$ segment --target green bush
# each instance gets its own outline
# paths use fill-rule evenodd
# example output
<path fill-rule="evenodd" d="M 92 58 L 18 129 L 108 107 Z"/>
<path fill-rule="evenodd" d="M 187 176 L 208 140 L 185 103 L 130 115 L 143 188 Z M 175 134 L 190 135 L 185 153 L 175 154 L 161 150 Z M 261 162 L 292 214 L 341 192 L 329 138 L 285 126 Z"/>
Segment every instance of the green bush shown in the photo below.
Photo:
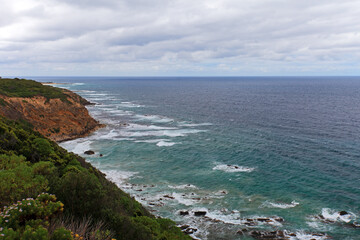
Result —
<path fill-rule="evenodd" d="M 72 240 L 73 238 L 70 231 L 65 229 L 65 228 L 62 227 L 54 231 L 53 236 L 52 234 L 51 240 Z"/>
<path fill-rule="evenodd" d="M 49 221 L 63 211 L 63 205 L 61 202 L 57 201 L 55 196 L 47 193 L 41 193 L 36 199 L 30 198 L 24 199 L 10 206 L 5 206 L 0 214 L 0 239 L 15 240 L 21 239 L 22 240 L 49 240 L 50 235 L 47 228 L 49 225 Z M 72 239 L 70 234 L 72 233 L 64 229 L 58 229 L 54 231 L 55 236 L 67 234 L 70 238 L 55 238 L 58 239 Z"/>
<path fill-rule="evenodd" d="M 104 221 L 106 228 L 101 230 L 100 234 L 106 233 L 108 229 L 115 233 L 115 239 L 136 239 L 141 240 L 162 239 L 192 239 L 180 231 L 172 221 L 154 218 L 142 205 L 105 178 L 105 175 L 93 167 L 82 158 L 61 148 L 55 143 L 45 138 L 32 130 L 30 125 L 22 122 L 15 122 L 0 117 L 0 174 L 0 201 L 8 205 L 23 198 L 34 197 L 40 192 L 49 192 L 56 195 L 60 201 L 65 204 L 65 214 L 73 217 L 79 221 L 89 216 L 96 222 Z M 28 228 L 29 232 L 29 240 L 33 231 L 39 238 L 44 231 L 41 227 L 46 228 L 41 213 L 33 213 L 34 218 L 21 218 L 21 224 L 12 230 L 8 227 L 4 228 L 4 222 L 0 222 L 0 226 L 7 232 L 7 236 L 15 236 L 7 239 L 19 239 L 17 234 L 23 234 L 26 228 L 21 226 L 29 225 L 32 229 Z M 58 230 L 56 237 L 61 236 L 62 230 Z M 17 229 L 22 229 L 19 233 Z"/>
<path fill-rule="evenodd" d="M 18 79 L 9 79 L 3 78 L 5 79 L 0 79 L 0 95 L 4 95 L 10 97 L 25 97 L 23 98 L 38 96 L 43 96 L 48 100 L 57 98 L 62 100 L 64 102 L 70 103 L 68 100 L 69 95 L 66 95 L 62 89 L 42 84 L 38 82 L 32 80 Z"/>
<path fill-rule="evenodd" d="M 0 207 L 6 205 L 10 204 L 14 202 L 23 198 L 30 197 L 34 197 L 40 193 L 48 190 L 48 180 L 42 175 L 38 174 L 40 167 L 42 168 L 42 172 L 47 172 L 50 174 L 51 170 L 51 166 L 47 165 L 42 167 L 39 165 L 45 165 L 43 164 L 39 164 L 31 166 L 26 162 L 24 157 L 0 155 L 0 167 L 1 171 L 0 176 Z"/>

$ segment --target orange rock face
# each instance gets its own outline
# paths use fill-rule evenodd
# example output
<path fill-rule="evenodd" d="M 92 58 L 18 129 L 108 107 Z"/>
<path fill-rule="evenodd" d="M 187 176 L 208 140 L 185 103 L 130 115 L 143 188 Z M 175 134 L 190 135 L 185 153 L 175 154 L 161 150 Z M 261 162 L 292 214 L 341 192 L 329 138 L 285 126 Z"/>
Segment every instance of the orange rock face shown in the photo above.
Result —
<path fill-rule="evenodd" d="M 38 131 L 43 135 L 55 141 L 62 141 L 74 139 L 79 137 L 83 137 L 103 126 L 89 115 L 88 111 L 85 106 L 89 102 L 72 92 L 64 90 L 64 91 L 68 96 L 68 102 L 64 102 L 59 99 L 51 99 L 47 100 L 45 97 L 39 96 L 28 98 L 11 97 L 1 96 L 5 103 L 0 105 L 0 114 L 10 119 L 17 120 L 22 119 L 29 122 L 34 126 L 34 130 Z"/>

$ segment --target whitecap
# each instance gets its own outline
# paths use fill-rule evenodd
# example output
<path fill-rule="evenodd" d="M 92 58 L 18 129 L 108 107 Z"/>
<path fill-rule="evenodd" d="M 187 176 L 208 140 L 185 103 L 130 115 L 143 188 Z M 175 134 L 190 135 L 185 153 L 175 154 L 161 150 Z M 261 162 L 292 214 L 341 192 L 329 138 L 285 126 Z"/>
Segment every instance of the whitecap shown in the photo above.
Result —
<path fill-rule="evenodd" d="M 167 117 L 155 115 L 136 115 L 134 116 L 135 120 L 140 121 L 149 121 L 159 123 L 165 123 L 174 122 L 174 119 L 173 119 Z"/>
<path fill-rule="evenodd" d="M 126 130 L 135 131 L 152 130 L 176 130 L 177 128 L 172 127 L 168 127 L 152 125 L 145 125 L 130 123 L 132 124 L 130 124 L 126 126 Z"/>
<path fill-rule="evenodd" d="M 322 240 L 329 239 L 327 235 L 321 235 L 309 233 L 307 233 L 303 231 L 299 231 L 294 234 L 296 234 L 296 238 L 295 236 L 288 235 L 286 231 L 285 232 L 285 236 L 289 238 L 291 240 Z"/>
<path fill-rule="evenodd" d="M 139 173 L 137 172 L 126 171 L 116 170 L 103 170 L 102 168 L 102 171 L 106 176 L 107 179 L 115 183 L 120 187 L 126 181 Z"/>
<path fill-rule="evenodd" d="M 119 105 L 119 106 L 127 108 L 136 108 L 145 107 L 142 105 L 131 102 L 121 102 Z"/>
<path fill-rule="evenodd" d="M 356 219 L 356 215 L 354 213 L 348 212 L 345 214 L 341 215 L 340 212 L 333 210 L 329 208 L 323 208 L 321 214 L 324 219 L 329 221 L 336 222 L 338 221 L 348 223 Z"/>
<path fill-rule="evenodd" d="M 279 208 L 284 209 L 296 207 L 296 206 L 300 204 L 294 200 L 294 202 L 293 200 L 290 204 L 284 203 L 275 203 L 268 201 L 264 202 L 261 207 L 275 208 Z"/>
<path fill-rule="evenodd" d="M 210 123 L 191 123 L 185 122 L 181 122 L 177 124 L 179 125 L 177 126 L 186 127 L 195 127 L 206 126 L 210 126 L 214 124 Z"/>
<path fill-rule="evenodd" d="M 156 145 L 160 147 L 167 147 L 172 146 L 178 143 L 165 141 L 161 141 L 156 144 Z"/>
<path fill-rule="evenodd" d="M 228 214 L 227 214 L 221 211 L 218 211 L 208 212 L 206 216 L 214 220 L 220 221 L 224 223 L 239 225 L 243 223 L 242 222 L 240 216 L 240 212 L 236 210 L 235 210 Z"/>
<path fill-rule="evenodd" d="M 123 141 L 126 140 L 134 140 L 130 138 L 126 138 L 122 137 L 122 136 L 118 131 L 113 129 L 109 132 L 105 134 L 103 133 L 97 135 L 99 136 L 96 136 L 96 139 L 111 140 Z"/>
<path fill-rule="evenodd" d="M 106 96 L 110 94 L 104 93 L 91 93 L 91 92 L 95 92 L 93 91 L 89 91 L 90 93 L 88 93 L 87 93 L 83 95 L 92 96 Z"/>
<path fill-rule="evenodd" d="M 178 137 L 183 137 L 189 135 L 187 134 L 191 134 L 203 132 L 205 131 L 203 130 L 177 129 L 179 130 L 173 130 L 153 131 L 136 131 L 138 132 L 126 131 L 122 132 L 122 135 L 128 137 L 138 137 L 157 136 Z"/>
<path fill-rule="evenodd" d="M 190 206 L 195 204 L 199 202 L 199 200 L 197 200 L 197 195 L 193 194 L 195 195 L 180 193 L 172 193 L 172 197 L 174 197 L 176 201 L 177 201 L 181 204 L 185 205 L 186 206 Z"/>
<path fill-rule="evenodd" d="M 79 140 L 65 141 L 67 142 L 60 143 L 60 146 L 74 153 L 79 155 L 84 154 L 84 152 L 91 149 L 91 147 L 90 147 L 93 141 L 89 140 L 85 141 L 82 139 L 77 139 Z"/>
<path fill-rule="evenodd" d="M 169 140 L 167 139 L 150 139 L 148 140 L 137 140 L 133 142 L 142 143 L 156 143 L 157 146 L 161 147 L 168 146 L 172 146 L 176 144 L 179 144 L 174 142 L 169 142 Z"/>
<path fill-rule="evenodd" d="M 255 168 L 245 167 L 243 166 L 233 165 L 219 164 L 212 169 L 215 170 L 220 170 L 226 172 L 250 172 L 254 171 Z"/>
<path fill-rule="evenodd" d="M 168 185 L 169 188 L 176 189 L 196 189 L 198 188 L 194 185 L 190 184 L 183 184 L 181 185 L 175 185 L 177 186 L 172 185 Z"/>

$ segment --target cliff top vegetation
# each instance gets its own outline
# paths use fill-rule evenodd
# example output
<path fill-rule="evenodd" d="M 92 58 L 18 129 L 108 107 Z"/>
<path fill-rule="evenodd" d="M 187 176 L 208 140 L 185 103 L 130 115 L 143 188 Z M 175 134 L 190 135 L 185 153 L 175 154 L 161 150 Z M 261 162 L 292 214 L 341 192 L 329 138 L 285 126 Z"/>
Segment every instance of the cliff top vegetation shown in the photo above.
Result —
<path fill-rule="evenodd" d="M 67 98 L 70 97 L 64 93 L 63 89 L 41 84 L 41 83 L 31 80 L 22 79 L 14 78 L 16 79 L 2 78 L 0 81 L 0 95 L 11 97 L 21 97 L 25 98 L 37 96 L 44 96 L 47 100 L 59 98 L 64 102 L 68 102 Z"/>

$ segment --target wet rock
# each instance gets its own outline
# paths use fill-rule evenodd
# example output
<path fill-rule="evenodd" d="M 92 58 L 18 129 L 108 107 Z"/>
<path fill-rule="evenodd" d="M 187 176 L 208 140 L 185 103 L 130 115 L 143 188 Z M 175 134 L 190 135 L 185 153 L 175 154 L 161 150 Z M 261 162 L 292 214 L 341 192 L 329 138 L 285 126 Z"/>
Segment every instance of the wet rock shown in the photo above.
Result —
<path fill-rule="evenodd" d="M 195 211 L 194 214 L 194 216 L 204 216 L 208 213 L 205 211 Z"/>
<path fill-rule="evenodd" d="M 182 216 L 189 215 L 189 212 L 187 211 L 181 211 L 178 213 Z"/>
<path fill-rule="evenodd" d="M 140 192 L 144 190 L 141 189 L 136 189 L 138 190 L 134 190 Z"/>
<path fill-rule="evenodd" d="M 236 234 L 241 235 L 245 235 L 248 231 L 248 229 L 243 229 L 236 232 L 238 233 Z"/>
<path fill-rule="evenodd" d="M 262 240 L 265 239 L 277 240 L 281 240 L 285 239 L 284 232 L 279 230 L 277 231 L 262 231 L 254 230 L 249 233 L 249 235 L 256 239 Z"/>
<path fill-rule="evenodd" d="M 267 222 L 272 221 L 268 218 L 257 218 L 257 221 L 262 222 Z"/>
<path fill-rule="evenodd" d="M 188 234 L 192 234 L 196 232 L 198 230 L 194 228 L 188 228 L 183 231 L 184 233 L 190 235 Z"/>
<path fill-rule="evenodd" d="M 84 154 L 91 155 L 95 154 L 95 152 L 91 150 L 87 150 L 89 151 L 85 151 Z"/>
<path fill-rule="evenodd" d="M 198 230 L 195 228 L 193 228 L 188 225 L 182 225 L 178 227 L 184 232 L 184 233 L 190 235 L 188 234 L 192 234 L 196 232 Z"/>
<path fill-rule="evenodd" d="M 189 225 L 183 225 L 178 227 L 182 230 L 184 230 L 190 227 Z"/>
<path fill-rule="evenodd" d="M 339 214 L 341 216 L 350 214 L 348 212 L 344 211 L 340 211 Z"/>
<path fill-rule="evenodd" d="M 273 219 L 278 222 L 284 222 L 284 219 L 280 217 L 274 217 Z"/>
<path fill-rule="evenodd" d="M 360 228 L 360 223 L 356 222 L 354 222 L 353 221 L 352 226 L 356 228 Z"/>
<path fill-rule="evenodd" d="M 258 224 L 255 222 L 245 222 L 244 224 L 248 226 L 255 226 Z"/>
<path fill-rule="evenodd" d="M 162 196 L 165 198 L 172 199 L 176 199 L 174 197 L 167 195 Z"/>
<path fill-rule="evenodd" d="M 103 154 L 98 155 L 101 157 L 103 157 Z"/>

